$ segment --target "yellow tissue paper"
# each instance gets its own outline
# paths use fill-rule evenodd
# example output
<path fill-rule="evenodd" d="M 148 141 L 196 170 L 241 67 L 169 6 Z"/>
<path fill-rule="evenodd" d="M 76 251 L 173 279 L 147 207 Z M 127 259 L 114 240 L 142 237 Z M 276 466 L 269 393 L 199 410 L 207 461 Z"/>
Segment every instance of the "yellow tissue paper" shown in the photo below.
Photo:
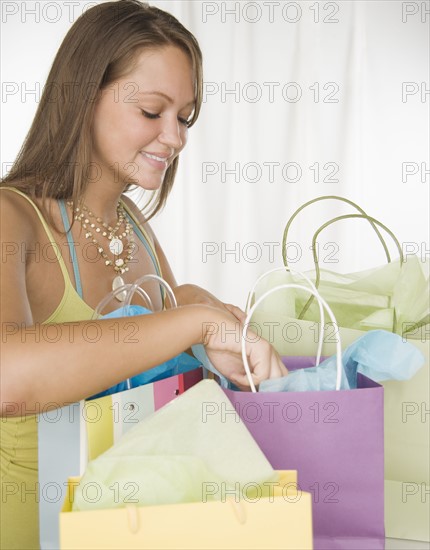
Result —
<path fill-rule="evenodd" d="M 223 500 L 227 494 L 242 494 L 245 489 L 247 498 L 253 498 L 254 493 L 262 497 L 270 494 L 271 482 L 277 482 L 279 478 L 237 414 L 233 406 L 217 383 L 212 380 L 204 380 L 132 428 L 112 447 L 90 463 L 74 494 L 73 511 L 89 510 L 122 507 L 131 504 L 142 506 Z"/>

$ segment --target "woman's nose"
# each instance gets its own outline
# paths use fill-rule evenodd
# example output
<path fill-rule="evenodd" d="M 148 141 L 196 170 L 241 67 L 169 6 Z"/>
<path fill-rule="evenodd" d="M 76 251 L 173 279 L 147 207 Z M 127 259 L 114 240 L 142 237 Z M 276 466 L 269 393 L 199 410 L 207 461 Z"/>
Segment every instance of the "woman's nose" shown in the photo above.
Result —
<path fill-rule="evenodd" d="M 159 141 L 164 144 L 172 148 L 177 149 L 182 148 L 184 141 L 183 137 L 181 135 L 181 125 L 179 121 L 175 118 L 166 117 L 163 122 L 163 123 L 159 137 Z"/>

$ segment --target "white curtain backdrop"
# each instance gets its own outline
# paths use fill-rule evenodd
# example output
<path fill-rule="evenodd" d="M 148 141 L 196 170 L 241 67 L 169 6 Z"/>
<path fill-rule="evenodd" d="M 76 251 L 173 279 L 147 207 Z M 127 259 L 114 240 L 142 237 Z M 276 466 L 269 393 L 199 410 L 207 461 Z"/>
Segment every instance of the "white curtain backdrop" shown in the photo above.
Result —
<path fill-rule="evenodd" d="M 204 57 L 205 97 L 200 120 L 190 131 L 188 146 L 181 156 L 179 174 L 165 210 L 152 223 L 179 282 L 200 284 L 224 300 L 243 306 L 253 281 L 266 270 L 282 265 L 281 245 L 284 225 L 297 207 L 316 196 L 336 194 L 353 200 L 395 232 L 405 253 L 417 253 L 424 259 L 429 257 L 429 2 L 375 1 L 300 2 L 268 1 L 253 2 L 205 1 L 153 1 L 149 3 L 173 13 L 199 40 Z M 2 7 L 2 174 L 15 157 L 31 123 L 52 59 L 65 33 L 84 8 L 97 2 L 36 2 L 3 2 Z M 328 228 L 319 238 L 321 264 L 324 268 L 342 271 L 355 271 L 384 263 L 382 248 L 364 220 L 348 220 Z M 319 203 L 300 215 L 291 229 L 288 251 L 291 266 L 304 270 L 312 267 L 311 239 L 314 231 L 330 217 L 353 211 L 338 203 Z"/>

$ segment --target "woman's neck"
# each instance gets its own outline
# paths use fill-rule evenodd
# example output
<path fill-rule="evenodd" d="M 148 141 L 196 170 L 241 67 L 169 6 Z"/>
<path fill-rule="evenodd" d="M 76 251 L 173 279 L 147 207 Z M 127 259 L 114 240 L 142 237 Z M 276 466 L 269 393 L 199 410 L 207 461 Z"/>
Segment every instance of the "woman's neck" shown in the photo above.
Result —
<path fill-rule="evenodd" d="M 101 218 L 105 222 L 110 225 L 115 224 L 117 220 L 117 209 L 122 193 L 118 189 L 118 187 L 110 190 L 108 186 L 105 187 L 98 185 L 97 188 L 92 187 L 88 187 L 82 199 L 83 204 L 97 217 Z"/>

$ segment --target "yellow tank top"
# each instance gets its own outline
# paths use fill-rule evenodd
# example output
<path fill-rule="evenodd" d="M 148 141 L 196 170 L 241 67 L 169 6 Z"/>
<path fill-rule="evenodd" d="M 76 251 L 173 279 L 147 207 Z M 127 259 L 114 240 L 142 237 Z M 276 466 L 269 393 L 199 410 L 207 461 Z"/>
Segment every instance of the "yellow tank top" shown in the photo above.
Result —
<path fill-rule="evenodd" d="M 38 459 L 37 414 L 25 416 L 1 418 L 0 435 L 0 490 L 1 522 L 0 549 L 39 549 L 38 484 Z M 79 296 L 71 281 L 64 261 L 59 253 L 58 259 L 65 282 L 65 288 L 60 304 L 43 324 L 91 320 L 96 312 Z M 34 208 L 52 245 L 56 248 L 56 242 L 38 207 L 28 196 L 16 189 L 2 186 L 0 190 L 9 190 L 23 196 Z M 151 250 L 157 272 L 161 275 L 161 268 L 154 248 L 147 234 L 127 206 L 123 203 L 124 208 L 146 240 Z"/>

